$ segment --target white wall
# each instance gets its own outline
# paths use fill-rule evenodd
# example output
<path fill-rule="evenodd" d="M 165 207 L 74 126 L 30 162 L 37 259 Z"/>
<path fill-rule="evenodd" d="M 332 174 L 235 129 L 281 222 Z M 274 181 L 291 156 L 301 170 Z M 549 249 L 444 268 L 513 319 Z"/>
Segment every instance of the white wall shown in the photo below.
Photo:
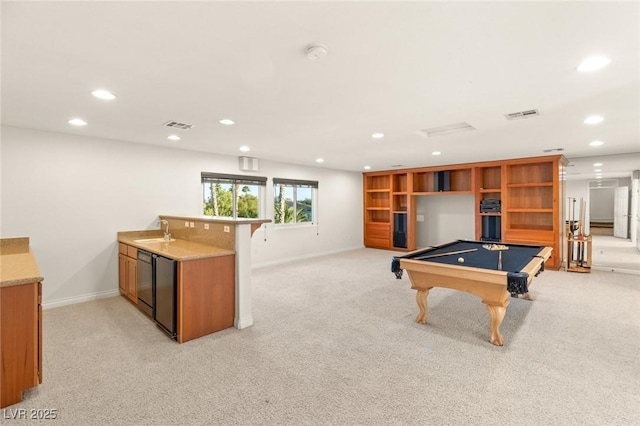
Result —
<path fill-rule="evenodd" d="M 613 223 L 614 219 L 614 206 L 615 188 L 611 187 L 606 188 L 591 188 L 590 197 L 590 220 L 598 222 L 609 222 Z"/>
<path fill-rule="evenodd" d="M 200 215 L 202 207 L 201 171 L 240 174 L 237 157 L 232 157 L 100 139 L 6 127 L 2 127 L 1 154 L 1 195 L 0 236 L 4 238 L 28 236 L 44 279 L 42 300 L 50 305 L 60 304 L 117 294 L 117 254 L 116 233 L 121 230 L 156 229 L 158 214 Z M 319 226 L 276 230 L 270 223 L 266 230 L 258 229 L 252 239 L 252 262 L 254 266 L 362 247 L 362 175 L 358 173 L 261 161 L 259 175 L 268 177 L 267 196 L 267 214 L 272 219 L 273 192 L 269 184 L 273 177 L 319 180 Z"/>
<path fill-rule="evenodd" d="M 473 195 L 449 194 L 416 196 L 416 214 L 424 216 L 424 222 L 417 222 L 417 246 L 422 247 L 450 242 L 459 239 L 475 240 L 475 200 Z"/>
<path fill-rule="evenodd" d="M 589 222 L 590 224 L 590 208 L 589 189 L 587 180 L 572 180 L 565 182 L 565 199 L 560 201 L 564 202 L 565 219 L 568 220 L 574 219 L 575 221 L 579 221 L 580 203 L 582 199 L 586 202 L 584 231 L 587 236 L 590 232 Z M 576 199 L 575 206 L 575 212 L 573 215 L 573 204 L 568 202 L 570 197 Z"/>

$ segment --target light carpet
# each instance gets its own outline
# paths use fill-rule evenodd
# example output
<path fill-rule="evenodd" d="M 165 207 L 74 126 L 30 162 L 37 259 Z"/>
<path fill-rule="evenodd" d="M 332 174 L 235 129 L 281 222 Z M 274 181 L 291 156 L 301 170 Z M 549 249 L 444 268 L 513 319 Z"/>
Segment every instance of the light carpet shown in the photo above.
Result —
<path fill-rule="evenodd" d="M 397 281 L 390 271 L 391 251 L 361 249 L 252 271 L 254 326 L 242 330 L 230 329 L 180 345 L 170 340 L 122 296 L 44 311 L 44 383 L 25 393 L 25 400 L 10 409 L 57 409 L 56 424 L 73 425 L 357 425 L 637 425 L 640 418 L 640 276 L 597 271 L 587 274 L 547 271 L 534 280 L 531 290 L 533 301 L 512 298 L 501 329 L 506 344 L 500 348 L 489 343 L 489 314 L 479 298 L 466 293 L 437 288 L 430 291 L 428 325 L 414 323 L 418 310 L 408 277 Z M 43 423 L 3 419 L 2 424 Z"/>

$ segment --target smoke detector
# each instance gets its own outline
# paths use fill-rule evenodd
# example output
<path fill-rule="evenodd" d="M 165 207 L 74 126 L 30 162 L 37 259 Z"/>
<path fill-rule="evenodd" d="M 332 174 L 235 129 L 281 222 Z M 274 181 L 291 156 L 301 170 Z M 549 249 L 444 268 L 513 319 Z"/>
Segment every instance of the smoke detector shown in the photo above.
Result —
<path fill-rule="evenodd" d="M 328 51 L 328 47 L 322 44 L 313 44 L 306 47 L 305 52 L 308 59 L 312 61 L 317 61 L 323 59 L 327 55 Z"/>

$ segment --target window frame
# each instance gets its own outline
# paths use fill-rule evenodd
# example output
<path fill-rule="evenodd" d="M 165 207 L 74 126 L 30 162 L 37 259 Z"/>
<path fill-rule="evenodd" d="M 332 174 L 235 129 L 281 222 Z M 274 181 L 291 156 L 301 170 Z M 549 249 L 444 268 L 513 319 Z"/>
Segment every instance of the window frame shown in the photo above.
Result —
<path fill-rule="evenodd" d="M 297 227 L 316 226 L 318 223 L 318 192 L 319 182 L 317 181 L 295 179 L 273 178 L 273 222 L 275 227 Z M 292 200 L 295 212 L 298 204 L 297 194 L 300 188 L 311 188 L 311 220 L 301 222 L 297 220 L 297 215 L 293 215 L 293 222 L 276 222 L 275 204 L 277 198 L 276 193 L 280 185 L 294 189 Z"/>
<path fill-rule="evenodd" d="M 267 178 L 260 176 L 240 175 L 228 174 L 205 172 L 201 172 L 202 197 L 203 203 L 207 203 L 205 194 L 206 188 L 206 184 L 218 184 L 231 185 L 232 193 L 232 216 L 219 216 L 205 215 L 203 206 L 203 215 L 214 217 L 237 219 L 261 219 L 265 218 L 265 193 Z M 236 192 L 237 188 L 242 185 L 249 186 L 258 186 L 258 218 L 246 218 L 238 217 L 237 200 L 238 196 Z"/>

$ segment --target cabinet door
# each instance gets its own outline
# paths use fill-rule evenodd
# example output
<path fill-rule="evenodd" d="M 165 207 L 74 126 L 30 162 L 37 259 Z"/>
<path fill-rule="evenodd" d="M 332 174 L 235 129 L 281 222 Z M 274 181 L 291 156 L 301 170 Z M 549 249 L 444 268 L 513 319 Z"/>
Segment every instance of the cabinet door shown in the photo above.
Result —
<path fill-rule="evenodd" d="M 121 294 L 126 295 L 127 293 L 127 278 L 128 280 L 127 271 L 127 256 L 123 255 L 124 254 L 119 254 L 118 261 L 119 283 L 119 289 Z"/>
<path fill-rule="evenodd" d="M 127 257 L 127 296 L 135 303 L 137 303 L 137 260 Z"/>

